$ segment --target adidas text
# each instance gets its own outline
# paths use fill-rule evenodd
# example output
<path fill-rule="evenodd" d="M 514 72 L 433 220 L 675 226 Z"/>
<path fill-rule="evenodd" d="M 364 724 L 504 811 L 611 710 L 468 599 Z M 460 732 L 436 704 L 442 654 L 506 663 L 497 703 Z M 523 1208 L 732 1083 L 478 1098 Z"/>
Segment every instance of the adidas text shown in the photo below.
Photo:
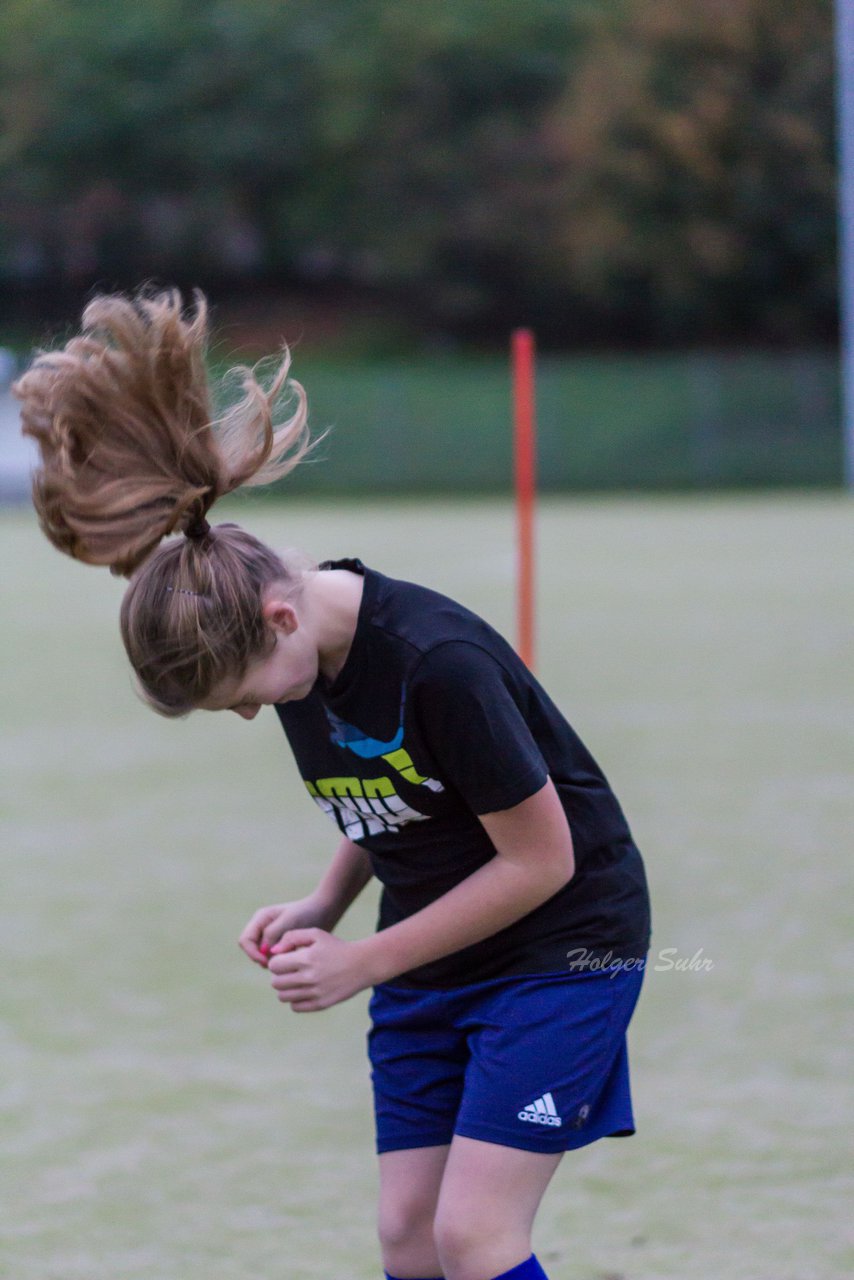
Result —
<path fill-rule="evenodd" d="M 551 1094 L 547 1093 L 534 1102 L 518 1112 L 518 1118 L 522 1121 L 552 1127 L 560 1127 L 562 1123 L 561 1117 L 557 1115 L 555 1105 Z"/>

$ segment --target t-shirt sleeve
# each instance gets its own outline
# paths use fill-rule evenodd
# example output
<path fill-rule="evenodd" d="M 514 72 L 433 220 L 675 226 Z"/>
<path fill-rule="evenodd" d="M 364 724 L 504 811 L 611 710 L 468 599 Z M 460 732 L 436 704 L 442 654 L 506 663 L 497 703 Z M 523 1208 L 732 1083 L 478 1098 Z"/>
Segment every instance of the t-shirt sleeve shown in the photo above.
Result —
<path fill-rule="evenodd" d="M 441 776 L 456 789 L 474 813 L 483 814 L 514 807 L 542 788 L 548 779 L 547 767 L 522 711 L 525 695 L 524 685 L 480 645 L 455 640 L 438 646 L 423 657 L 414 675 L 410 692 L 420 732 Z"/>

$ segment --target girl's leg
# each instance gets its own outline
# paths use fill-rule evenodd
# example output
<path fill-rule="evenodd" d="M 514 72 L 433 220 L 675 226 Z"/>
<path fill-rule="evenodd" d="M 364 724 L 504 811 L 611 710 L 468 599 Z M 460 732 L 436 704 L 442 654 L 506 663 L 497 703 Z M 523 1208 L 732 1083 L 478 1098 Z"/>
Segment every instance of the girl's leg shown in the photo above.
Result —
<path fill-rule="evenodd" d="M 531 1235 L 535 1214 L 562 1155 L 535 1153 L 455 1135 L 445 1163 L 433 1229 L 440 1269 L 434 1273 L 448 1280 L 486 1280 L 502 1276 L 531 1257 Z"/>
<path fill-rule="evenodd" d="M 385 1271 L 396 1280 L 432 1280 L 443 1276 L 434 1238 L 434 1218 L 449 1148 L 445 1145 L 387 1152 L 379 1156 L 380 1180 L 379 1215 L 379 1234 Z"/>

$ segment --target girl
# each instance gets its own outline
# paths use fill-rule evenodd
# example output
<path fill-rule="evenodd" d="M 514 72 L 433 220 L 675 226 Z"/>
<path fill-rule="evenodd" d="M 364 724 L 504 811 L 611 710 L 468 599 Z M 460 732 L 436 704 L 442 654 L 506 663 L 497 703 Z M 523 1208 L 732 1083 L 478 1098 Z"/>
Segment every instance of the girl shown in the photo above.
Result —
<path fill-rule="evenodd" d="M 59 550 L 131 578 L 120 612 L 123 640 L 143 698 L 164 716 L 228 709 L 249 720 L 273 705 L 310 795 L 335 823 L 341 838 L 325 876 L 309 897 L 256 911 L 239 941 L 250 960 L 267 969 L 276 997 L 297 1012 L 320 1011 L 373 986 L 369 1040 L 381 1176 L 379 1231 L 388 1280 L 541 1280 L 546 1275 L 531 1252 L 531 1229 L 538 1206 L 564 1151 L 633 1130 L 625 1034 L 639 991 L 650 932 L 644 868 L 620 808 L 596 762 L 510 646 L 485 622 L 452 600 L 345 558 L 310 568 L 287 561 L 234 524 L 209 525 L 206 515 L 216 499 L 241 485 L 267 483 L 294 468 L 308 450 L 306 398 L 283 362 L 267 391 L 243 369 L 244 400 L 214 423 L 204 360 L 207 326 L 204 298 L 185 316 L 177 293 L 97 298 L 83 314 L 83 332 L 59 352 L 41 354 L 17 385 L 25 429 L 41 447 L 33 494 L 43 530 Z M 356 942 L 337 939 L 333 928 L 373 875 L 383 884 L 378 931 Z M 273 403 L 286 387 L 297 398 L 294 416 L 274 430 Z"/>

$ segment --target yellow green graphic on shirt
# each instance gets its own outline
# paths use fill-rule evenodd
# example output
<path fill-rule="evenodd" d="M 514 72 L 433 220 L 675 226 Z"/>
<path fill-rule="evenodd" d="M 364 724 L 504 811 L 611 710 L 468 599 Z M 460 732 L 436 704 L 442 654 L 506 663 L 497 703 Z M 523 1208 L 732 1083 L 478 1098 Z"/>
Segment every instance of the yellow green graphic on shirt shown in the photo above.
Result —
<path fill-rule="evenodd" d="M 332 776 L 305 782 L 307 789 L 316 802 L 349 838 L 356 840 L 364 836 L 396 831 L 409 822 L 426 820 L 430 815 L 422 813 L 405 802 L 396 791 L 395 778 L 386 775 L 371 778 L 352 776 Z M 411 785 L 423 786 L 436 793 L 445 790 L 440 782 L 419 773 L 403 743 L 403 710 L 405 699 L 405 686 L 401 700 L 399 728 L 392 739 L 384 741 L 370 737 L 356 727 L 346 723 L 325 708 L 332 730 L 331 737 L 334 744 L 350 751 L 362 759 L 382 759 L 394 773 Z"/>

